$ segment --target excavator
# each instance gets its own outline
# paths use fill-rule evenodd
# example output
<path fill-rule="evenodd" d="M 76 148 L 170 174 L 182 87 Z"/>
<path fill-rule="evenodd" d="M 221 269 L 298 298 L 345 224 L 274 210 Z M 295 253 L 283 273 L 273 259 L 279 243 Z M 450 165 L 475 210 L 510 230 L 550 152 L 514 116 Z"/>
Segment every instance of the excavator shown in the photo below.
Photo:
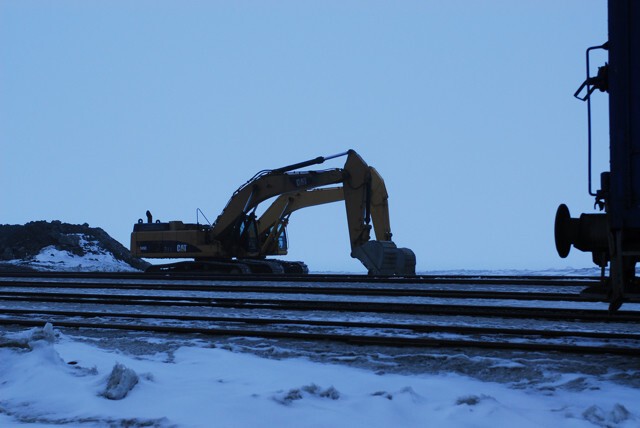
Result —
<path fill-rule="evenodd" d="M 147 272 L 205 272 L 225 274 L 308 274 L 308 267 L 304 262 L 286 261 L 266 257 L 286 255 L 288 250 L 286 229 L 292 212 L 303 208 L 341 201 L 345 203 L 352 257 L 361 261 L 370 275 L 385 276 L 404 276 L 415 275 L 416 256 L 409 248 L 398 248 L 391 238 L 387 191 L 382 177 L 352 149 L 342 153 L 325 157 L 320 157 L 279 168 L 260 171 L 234 192 L 224 209 L 213 224 L 185 223 L 181 221 L 153 222 L 153 216 L 147 210 L 147 223 L 140 219 L 134 226 L 131 236 L 131 252 L 135 257 L 151 258 L 191 259 L 191 260 L 151 266 Z M 341 156 L 346 156 L 344 167 L 322 170 L 300 170 Z M 255 214 L 260 203 L 276 198 L 259 217 Z M 372 223 L 376 239 L 370 239 Z"/>

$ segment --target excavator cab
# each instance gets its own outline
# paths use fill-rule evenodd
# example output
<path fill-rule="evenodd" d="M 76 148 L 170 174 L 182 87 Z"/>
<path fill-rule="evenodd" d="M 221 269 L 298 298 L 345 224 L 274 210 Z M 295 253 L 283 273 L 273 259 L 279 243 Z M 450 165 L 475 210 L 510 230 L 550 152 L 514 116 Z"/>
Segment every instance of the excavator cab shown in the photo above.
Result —
<path fill-rule="evenodd" d="M 260 249 L 257 224 L 255 214 L 251 213 L 252 214 L 246 215 L 239 219 L 237 230 L 238 232 L 238 237 L 236 241 L 239 245 L 242 251 L 246 252 L 245 257 L 250 256 L 255 256 L 259 254 Z"/>
<path fill-rule="evenodd" d="M 268 254 L 286 255 L 288 248 L 288 241 L 285 224 L 280 223 L 270 228 L 266 234 L 260 234 L 259 229 L 259 222 L 254 213 L 243 216 L 239 221 L 236 229 L 237 233 L 236 237 L 233 241 L 238 243 L 241 252 L 245 252 L 243 257 L 253 257 Z M 263 243 L 267 240 L 267 236 L 272 238 L 268 240 L 271 244 L 268 252 L 265 251 L 265 247 Z"/>

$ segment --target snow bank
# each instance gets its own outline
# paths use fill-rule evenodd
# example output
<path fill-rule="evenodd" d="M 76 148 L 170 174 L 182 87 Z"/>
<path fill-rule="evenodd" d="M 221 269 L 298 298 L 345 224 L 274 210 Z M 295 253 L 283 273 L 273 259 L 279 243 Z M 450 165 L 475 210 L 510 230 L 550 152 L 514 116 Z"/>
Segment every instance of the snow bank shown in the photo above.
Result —
<path fill-rule="evenodd" d="M 457 375 L 415 375 L 379 374 L 346 366 L 314 363 L 304 359 L 272 360 L 215 348 L 183 347 L 170 354 L 162 353 L 135 357 L 98 348 L 62 335 L 53 336 L 52 328 L 34 329 L 13 338 L 29 338 L 30 348 L 0 346 L 0 427 L 65 425 L 70 426 L 233 427 L 488 427 L 609 427 L 624 428 L 637 427 L 640 421 L 636 408 L 640 392 L 636 389 L 602 381 L 594 388 L 575 390 L 564 388 L 516 389 L 507 384 L 480 381 Z M 103 395 L 109 374 L 117 361 L 139 374 L 138 384 L 120 401 L 109 400 Z M 566 383 L 569 374 L 557 381 Z"/>
<path fill-rule="evenodd" d="M 56 220 L 51 222 L 43 221 L 30 222 L 24 225 L 0 225 L 0 270 L 17 270 L 24 271 L 41 270 L 84 271 L 121 271 L 144 270 L 150 265 L 144 260 L 132 257 L 130 251 L 101 228 L 91 227 L 86 223 L 81 225 L 65 223 Z"/>
<path fill-rule="evenodd" d="M 82 255 L 78 255 L 66 250 L 60 250 L 53 246 L 48 246 L 42 249 L 37 255 L 24 259 L 12 260 L 5 262 L 18 266 L 27 266 L 37 270 L 46 271 L 75 271 L 134 272 L 138 270 L 121 260 L 116 259 L 113 254 L 102 247 L 98 241 L 89 239 L 86 235 L 80 234 L 72 234 L 77 236 Z"/>

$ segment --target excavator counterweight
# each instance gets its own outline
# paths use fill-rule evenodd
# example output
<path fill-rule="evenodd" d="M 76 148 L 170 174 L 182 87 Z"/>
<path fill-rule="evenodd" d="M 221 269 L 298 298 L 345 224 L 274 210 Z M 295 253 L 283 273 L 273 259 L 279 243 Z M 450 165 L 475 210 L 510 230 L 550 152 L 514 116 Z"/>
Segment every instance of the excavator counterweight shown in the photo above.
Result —
<path fill-rule="evenodd" d="M 298 209 L 343 200 L 345 204 L 352 257 L 361 261 L 371 275 L 415 275 L 415 254 L 408 248 L 399 248 L 392 242 L 386 189 L 382 177 L 353 150 L 336 155 L 316 158 L 276 169 L 261 171 L 235 191 L 220 215 L 212 225 L 191 224 L 178 221 L 153 223 L 151 214 L 147 211 L 147 223 L 141 219 L 135 224 L 131 237 L 131 251 L 136 257 L 194 259 L 190 261 L 151 266 L 152 271 L 207 270 L 219 273 L 284 273 L 299 274 L 308 272 L 307 266 L 301 262 L 290 262 L 265 258 L 269 256 L 287 255 L 288 246 L 286 228 L 291 214 Z M 341 156 L 348 156 L 344 167 L 324 170 L 299 170 Z M 273 197 L 277 197 L 258 219 L 256 213 L 259 204 Z M 370 240 L 371 222 L 377 239 Z"/>

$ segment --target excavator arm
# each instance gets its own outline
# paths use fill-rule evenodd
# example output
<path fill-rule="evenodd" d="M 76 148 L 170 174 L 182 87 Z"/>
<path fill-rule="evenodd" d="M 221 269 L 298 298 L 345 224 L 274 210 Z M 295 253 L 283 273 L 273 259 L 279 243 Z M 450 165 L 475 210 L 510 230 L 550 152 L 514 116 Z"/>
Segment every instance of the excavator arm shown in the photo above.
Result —
<path fill-rule="evenodd" d="M 344 200 L 347 211 L 347 217 L 351 245 L 352 249 L 361 245 L 369 240 L 370 223 L 372 220 L 376 239 L 386 241 L 391 240 L 391 234 L 388 205 L 388 195 L 384 181 L 375 168 L 368 166 L 355 151 L 348 151 L 349 156 L 342 173 L 342 179 L 343 187 L 337 187 L 317 189 L 306 191 L 301 190 L 280 195 L 261 216 L 258 222 L 258 232 L 262 234 L 271 229 L 294 211 L 302 208 Z"/>
<path fill-rule="evenodd" d="M 415 255 L 411 250 L 404 248 L 397 248 L 391 240 L 391 235 L 387 193 L 384 181 L 375 168 L 368 166 L 356 152 L 350 150 L 343 171 L 343 186 L 287 193 L 279 196 L 258 220 L 258 234 L 265 237 L 261 252 L 268 253 L 275 251 L 279 237 L 283 234 L 291 213 L 302 208 L 344 200 L 346 209 L 352 257 L 357 258 L 366 266 L 370 274 L 381 275 L 415 275 Z M 375 241 L 370 240 L 371 221 L 376 237 Z"/>
<path fill-rule="evenodd" d="M 246 215 L 254 209 L 262 202 L 272 197 L 296 191 L 301 191 L 343 182 L 343 169 L 330 169 L 322 171 L 293 171 L 302 167 L 322 163 L 327 160 L 347 154 L 343 153 L 328 157 L 321 157 L 308 161 L 273 170 L 262 171 L 238 189 L 234 193 L 221 214 L 217 218 L 210 232 L 213 238 L 224 237 L 237 224 L 238 220 Z"/>
<path fill-rule="evenodd" d="M 369 167 L 360 156 L 355 153 L 346 160 L 345 169 L 347 177 L 344 183 L 344 192 L 351 243 L 351 256 L 360 260 L 372 275 L 414 275 L 416 260 L 414 252 L 407 248 L 397 248 L 391 237 L 388 203 L 388 196 L 383 179 L 373 167 Z M 372 219 L 377 240 L 369 240 L 370 223 Z"/>
<path fill-rule="evenodd" d="M 344 200 L 343 187 L 331 187 L 329 188 L 316 189 L 304 191 L 293 192 L 281 195 L 276 199 L 260 217 L 258 221 L 258 233 L 263 234 L 270 230 L 293 212 L 303 208 L 335 202 Z"/>
<path fill-rule="evenodd" d="M 289 217 L 294 211 L 307 207 L 325 204 L 344 200 L 343 187 L 332 187 L 330 188 L 315 189 L 306 191 L 301 191 L 284 194 L 277 198 L 261 216 L 258 221 L 258 234 L 265 237 L 261 252 L 264 254 L 271 254 L 277 251 L 278 245 L 278 240 L 285 232 Z"/>

